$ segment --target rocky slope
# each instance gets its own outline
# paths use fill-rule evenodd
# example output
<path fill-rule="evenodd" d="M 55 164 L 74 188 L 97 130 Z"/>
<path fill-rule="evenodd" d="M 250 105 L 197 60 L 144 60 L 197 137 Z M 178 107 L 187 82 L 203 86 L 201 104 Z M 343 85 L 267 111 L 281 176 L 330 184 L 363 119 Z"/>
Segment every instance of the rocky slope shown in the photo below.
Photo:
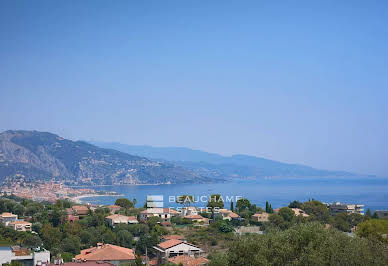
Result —
<path fill-rule="evenodd" d="M 0 182 L 8 181 L 14 179 L 35 180 L 60 180 L 72 185 L 91 184 L 145 184 L 207 182 L 209 179 L 184 168 L 165 162 L 152 161 L 142 157 L 136 156 L 110 149 L 100 148 L 85 142 L 68 140 L 51 133 L 34 131 L 6 131 L 0 134 Z"/>

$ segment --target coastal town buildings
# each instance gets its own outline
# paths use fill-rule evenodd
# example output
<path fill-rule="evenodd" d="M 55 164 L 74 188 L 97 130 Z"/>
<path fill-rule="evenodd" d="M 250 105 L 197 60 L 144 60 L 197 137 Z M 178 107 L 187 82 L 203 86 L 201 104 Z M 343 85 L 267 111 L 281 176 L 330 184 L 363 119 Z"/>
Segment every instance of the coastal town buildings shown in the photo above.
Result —
<path fill-rule="evenodd" d="M 73 206 L 72 207 L 73 213 L 78 216 L 85 216 L 89 214 L 89 208 L 87 206 L 83 205 L 75 205 Z"/>
<path fill-rule="evenodd" d="M 75 256 L 74 260 L 77 262 L 97 262 L 99 261 L 108 262 L 118 266 L 120 263 L 131 262 L 135 261 L 135 255 L 132 249 L 122 247 L 110 244 L 97 243 L 97 246 L 82 250 L 80 254 Z"/>
<path fill-rule="evenodd" d="M 50 252 L 45 250 L 37 252 L 30 249 L 24 248 L 17 246 L 0 246 L 0 265 L 8 263 L 15 261 L 20 263 L 24 266 L 44 266 L 50 264 Z"/>
<path fill-rule="evenodd" d="M 364 214 L 364 205 L 360 204 L 348 204 L 337 202 L 333 203 L 328 205 L 329 210 L 331 215 L 335 215 L 339 213 L 353 213 Z"/>
<path fill-rule="evenodd" d="M 182 217 L 185 219 L 187 219 L 191 221 L 192 222 L 207 224 L 209 224 L 209 219 L 203 217 L 197 214 L 198 215 L 196 215 L 192 214 L 194 215 L 189 215 Z"/>
<path fill-rule="evenodd" d="M 138 222 L 136 217 L 134 216 L 128 216 L 116 214 L 112 214 L 114 215 L 107 216 L 105 219 L 109 225 L 110 226 L 114 228 L 116 225 L 121 224 L 137 224 Z"/>

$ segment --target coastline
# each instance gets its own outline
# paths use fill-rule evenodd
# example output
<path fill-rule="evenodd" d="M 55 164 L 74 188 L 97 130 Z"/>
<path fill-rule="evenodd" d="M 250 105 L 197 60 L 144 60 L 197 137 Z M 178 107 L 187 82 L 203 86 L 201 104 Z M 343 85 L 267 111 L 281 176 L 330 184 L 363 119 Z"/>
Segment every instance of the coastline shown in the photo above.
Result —
<path fill-rule="evenodd" d="M 71 197 L 70 200 L 71 201 L 78 204 L 82 204 L 83 203 L 82 199 L 86 198 L 95 197 L 104 197 L 111 196 L 116 197 L 125 196 L 122 194 L 84 194 L 79 196 Z"/>

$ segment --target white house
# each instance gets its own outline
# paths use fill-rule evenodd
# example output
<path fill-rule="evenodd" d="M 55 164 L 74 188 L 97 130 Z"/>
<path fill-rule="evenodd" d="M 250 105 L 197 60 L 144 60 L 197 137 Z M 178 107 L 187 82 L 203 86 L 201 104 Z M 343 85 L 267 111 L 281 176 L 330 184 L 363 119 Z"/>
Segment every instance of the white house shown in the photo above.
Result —
<path fill-rule="evenodd" d="M 34 266 L 41 265 L 48 265 L 50 262 L 50 252 L 45 250 L 43 251 L 38 252 L 34 252 L 28 249 L 22 248 L 18 246 L 7 246 L 5 247 L 0 247 L 0 265 L 4 264 L 5 263 L 10 263 L 13 261 L 17 261 L 23 264 L 24 265 L 30 265 Z"/>
<path fill-rule="evenodd" d="M 146 220 L 151 217 L 155 217 L 154 216 L 158 217 L 162 219 L 162 221 L 166 222 L 170 221 L 171 216 L 174 216 L 179 214 L 176 210 L 168 208 L 147 208 L 147 209 L 141 212 L 140 215 L 141 220 L 145 221 Z"/>
<path fill-rule="evenodd" d="M 0 216 L 0 222 L 2 222 L 6 227 L 8 224 L 8 223 L 17 221 L 18 219 L 18 215 L 6 212 L 3 212 Z"/>
<path fill-rule="evenodd" d="M 115 227 L 115 225 L 120 224 L 137 224 L 138 222 L 136 217 L 134 216 L 127 216 L 116 214 L 108 216 L 105 218 L 107 222 L 111 227 Z"/>
<path fill-rule="evenodd" d="M 154 247 L 156 251 L 159 263 L 166 263 L 170 257 L 181 256 L 179 255 L 184 255 L 192 257 L 199 257 L 203 252 L 204 251 L 195 246 L 194 245 L 178 239 L 172 239 L 161 243 Z"/>

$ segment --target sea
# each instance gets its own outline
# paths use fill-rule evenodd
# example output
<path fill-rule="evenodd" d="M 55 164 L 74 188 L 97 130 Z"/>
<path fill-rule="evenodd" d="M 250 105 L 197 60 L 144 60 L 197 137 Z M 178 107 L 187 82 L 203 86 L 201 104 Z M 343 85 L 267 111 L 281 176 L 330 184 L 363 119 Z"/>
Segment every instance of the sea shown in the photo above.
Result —
<path fill-rule="evenodd" d="M 267 200 L 274 208 L 286 206 L 292 201 L 297 200 L 302 202 L 315 199 L 325 203 L 329 203 L 338 202 L 352 204 L 365 204 L 365 212 L 368 208 L 373 210 L 388 210 L 388 178 L 366 177 L 347 178 L 266 178 L 255 180 L 238 180 L 222 183 L 196 184 L 172 184 L 150 185 L 122 185 L 100 186 L 91 187 L 98 191 L 113 191 L 118 193 L 122 196 L 99 196 L 82 198 L 82 202 L 100 205 L 108 205 L 113 204 L 118 197 L 125 197 L 131 200 L 136 199 L 136 207 L 142 207 L 147 200 L 147 196 L 159 196 L 154 198 L 160 206 L 167 207 L 177 207 L 176 198 L 180 195 L 190 195 L 194 196 L 194 201 L 193 206 L 201 207 L 205 207 L 207 201 L 212 194 L 220 194 L 225 203 L 225 207 L 229 208 L 231 200 L 235 202 L 240 198 L 246 198 L 253 204 L 264 207 Z"/>

